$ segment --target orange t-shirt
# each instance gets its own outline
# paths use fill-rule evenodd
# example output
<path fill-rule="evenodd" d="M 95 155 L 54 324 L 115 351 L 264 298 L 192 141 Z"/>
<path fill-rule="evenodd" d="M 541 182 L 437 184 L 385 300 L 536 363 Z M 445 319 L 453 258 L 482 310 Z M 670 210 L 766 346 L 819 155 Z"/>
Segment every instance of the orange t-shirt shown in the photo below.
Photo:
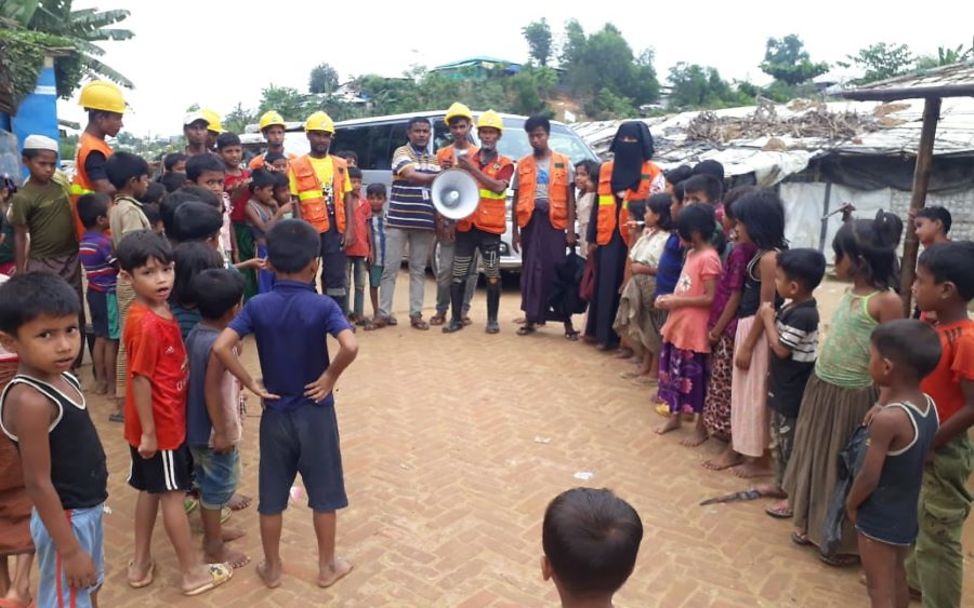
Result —
<path fill-rule="evenodd" d="M 930 396 L 935 402 L 941 425 L 964 406 L 965 400 L 960 381 L 974 381 L 974 321 L 966 319 L 958 322 L 936 327 L 942 347 L 942 355 L 936 369 L 921 382 L 921 390 Z"/>
<path fill-rule="evenodd" d="M 130 446 L 137 447 L 141 440 L 142 429 L 135 405 L 132 379 L 137 375 L 148 378 L 151 383 L 153 413 L 159 450 L 175 450 L 184 443 L 186 434 L 186 406 L 188 371 L 188 359 L 178 323 L 174 318 L 166 319 L 153 312 L 142 303 L 134 302 L 129 310 L 123 334 L 123 339 L 128 358 L 128 380 L 126 388 L 124 434 Z"/>

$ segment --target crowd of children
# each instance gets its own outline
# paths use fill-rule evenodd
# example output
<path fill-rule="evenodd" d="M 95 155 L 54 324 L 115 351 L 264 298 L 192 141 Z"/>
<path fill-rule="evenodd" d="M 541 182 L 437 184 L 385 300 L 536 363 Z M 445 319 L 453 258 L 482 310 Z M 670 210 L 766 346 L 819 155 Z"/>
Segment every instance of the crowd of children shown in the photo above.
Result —
<path fill-rule="evenodd" d="M 318 584 L 327 588 L 353 568 L 335 552 L 336 510 L 347 506 L 332 389 L 358 351 L 353 325 L 378 326 L 365 313 L 366 283 L 375 315 L 385 266 L 385 186 L 363 183 L 353 153 L 340 162 L 348 214 L 330 205 L 326 213 L 344 234 L 341 273 L 354 295 L 318 295 L 314 288 L 327 238 L 304 215 L 301 181 L 288 180 L 289 157 L 271 150 L 257 167 L 243 168 L 240 138 L 222 132 L 211 152 L 167 155 L 157 182 L 144 158 L 123 152 L 109 155 L 101 168 L 114 193 L 86 192 L 69 205 L 67 188 L 56 178 L 57 143 L 35 135 L 26 140 L 22 158 L 32 178 L 18 191 L 3 181 L 4 222 L 0 245 L 13 238 L 13 277 L 0 287 L 0 341 L 21 363 L 0 399 L 0 429 L 18 448 L 27 495 L 34 507 L 29 524 L 41 579 L 37 599 L 45 607 L 66 596 L 91 606 L 104 577 L 101 515 L 108 488 L 105 458 L 75 375 L 85 329 L 84 300 L 91 326 L 94 393 L 113 398 L 131 455 L 130 485 L 138 492 L 127 581 L 133 589 L 152 585 L 156 572 L 151 540 L 158 511 L 179 562 L 181 592 L 195 596 L 222 584 L 251 559 L 231 545 L 243 532 L 225 526 L 228 509 L 244 508 L 250 499 L 238 495 L 244 387 L 262 398 L 258 507 L 264 556 L 256 570 L 268 588 L 282 583 L 280 540 L 291 485 L 299 472 L 307 492 L 319 551 Z M 615 171 L 586 160 L 574 170 L 580 233 L 615 199 L 620 235 L 581 241 L 593 257 L 608 245 L 625 251 L 622 271 L 600 306 L 600 321 L 586 343 L 621 344 L 618 353 L 635 364 L 621 376 L 652 389 L 654 409 L 666 417 L 658 434 L 680 433 L 687 448 L 718 439 L 726 448 L 703 466 L 745 478 L 770 477 L 756 491 L 772 499 L 767 515 L 792 520 L 795 545 L 819 547 L 821 560 L 836 567 L 862 562 L 873 606 L 904 606 L 911 593 L 921 593 L 927 606 L 959 606 L 963 560 L 959 535 L 973 500 L 965 485 L 974 465 L 969 429 L 974 421 L 974 326 L 965 309 L 974 294 L 973 243 L 949 241 L 950 213 L 936 206 L 919 211 L 909 225 L 924 246 L 913 290 L 920 320 L 904 320 L 897 286 L 902 221 L 890 212 L 844 222 L 832 242 L 836 277 L 850 283 L 821 342 L 815 290 L 825 277 L 826 259 L 818 250 L 788 247 L 784 206 L 774 191 L 745 186 L 723 192 L 723 168 L 711 161 L 666 172 L 645 169 L 653 147 L 647 131 L 631 128 L 644 167 L 630 187 L 604 192 Z M 607 490 L 574 489 L 555 498 L 544 515 L 542 569 L 567 605 L 575 598 L 609 598 L 631 574 L 643 531 L 638 513 Z M 837 549 L 825 550 L 826 514 L 838 480 L 837 458 L 858 427 L 869 428 L 869 448 L 846 500 L 847 515 Z M 255 338 L 263 379 L 255 379 L 238 360 L 244 337 Z M 187 510 L 199 508 L 203 530 L 203 558 L 192 544 Z M 339 351 L 331 358 L 324 338 L 335 338 Z M 88 287 L 82 300 L 81 268 Z"/>

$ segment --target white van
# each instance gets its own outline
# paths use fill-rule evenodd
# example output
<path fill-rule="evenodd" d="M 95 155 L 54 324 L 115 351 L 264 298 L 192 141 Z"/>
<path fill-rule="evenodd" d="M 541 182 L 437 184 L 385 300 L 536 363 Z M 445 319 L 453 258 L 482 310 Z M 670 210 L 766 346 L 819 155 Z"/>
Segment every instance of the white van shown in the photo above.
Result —
<path fill-rule="evenodd" d="M 433 134 L 429 146 L 432 153 L 452 142 L 444 120 L 445 111 L 434 112 L 422 112 L 348 120 L 336 122 L 336 134 L 331 146 L 332 154 L 352 150 L 358 157 L 358 167 L 363 170 L 363 184 L 383 183 L 391 190 L 391 158 L 394 150 L 407 142 L 406 126 L 411 117 L 427 117 L 433 125 Z M 524 127 L 526 116 L 501 114 L 505 128 L 498 145 L 499 152 L 515 161 L 532 152 Z M 552 120 L 549 144 L 551 148 L 570 157 L 574 163 L 587 159 L 599 160 L 590 147 L 567 125 Z M 520 254 L 513 251 L 511 244 L 512 198 L 509 190 L 507 204 L 508 228 L 502 237 L 500 266 L 504 271 L 519 271 L 521 267 Z M 287 123 L 284 146 L 287 153 L 304 154 L 309 151 L 309 145 L 303 131 L 302 123 Z M 241 136 L 246 148 L 255 148 L 263 141 L 255 126 L 248 126 L 248 133 Z M 476 144 L 476 128 L 471 132 Z M 435 249 L 432 262 L 435 267 Z M 474 112 L 475 119 L 481 112 Z"/>

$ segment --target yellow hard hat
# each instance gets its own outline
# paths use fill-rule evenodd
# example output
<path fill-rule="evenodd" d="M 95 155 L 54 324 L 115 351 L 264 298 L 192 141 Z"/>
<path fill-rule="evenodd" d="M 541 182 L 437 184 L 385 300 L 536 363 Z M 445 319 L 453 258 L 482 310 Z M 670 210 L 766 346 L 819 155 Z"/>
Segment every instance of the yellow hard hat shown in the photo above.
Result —
<path fill-rule="evenodd" d="M 271 110 L 264 113 L 259 120 L 259 127 L 261 131 L 270 126 L 277 125 L 286 128 L 286 124 L 281 114 L 273 110 Z"/>
<path fill-rule="evenodd" d="M 335 132 L 334 122 L 328 114 L 322 111 L 317 111 L 309 116 L 304 125 L 305 131 L 322 131 L 331 133 Z"/>
<path fill-rule="evenodd" d="M 215 111 L 211 109 L 201 109 L 200 112 L 205 118 L 208 124 L 207 130 L 220 134 L 224 133 L 225 131 L 222 126 L 220 115 Z"/>
<path fill-rule="evenodd" d="M 471 122 L 473 122 L 473 117 L 470 109 L 465 105 L 455 101 L 448 109 L 445 117 L 445 121 L 448 125 L 453 118 L 461 117 L 466 118 Z"/>
<path fill-rule="evenodd" d="M 94 110 L 99 110 L 123 114 L 125 110 L 126 105 L 122 95 L 121 89 L 113 83 L 102 80 L 87 83 L 81 90 L 79 100 L 79 105 L 87 109 Z"/>
<path fill-rule="evenodd" d="M 481 114 L 477 123 L 478 129 L 487 127 L 494 128 L 503 133 L 503 121 L 500 115 L 495 111 L 491 109 Z"/>

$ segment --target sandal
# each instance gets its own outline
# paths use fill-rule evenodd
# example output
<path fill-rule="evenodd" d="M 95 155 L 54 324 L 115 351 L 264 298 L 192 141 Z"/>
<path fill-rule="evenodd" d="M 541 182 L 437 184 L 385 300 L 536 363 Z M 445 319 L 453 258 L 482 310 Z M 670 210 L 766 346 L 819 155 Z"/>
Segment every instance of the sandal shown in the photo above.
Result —
<path fill-rule="evenodd" d="M 842 568 L 854 566 L 860 564 L 860 558 L 855 555 L 828 555 L 820 554 L 818 559 L 827 565 L 838 568 Z"/>
<path fill-rule="evenodd" d="M 765 511 L 768 516 L 778 519 L 789 519 L 793 517 L 793 511 L 787 501 L 779 501 L 781 502 L 774 503 L 766 507 Z"/>
<path fill-rule="evenodd" d="M 425 331 L 429 330 L 430 326 L 427 322 L 423 321 L 422 317 L 414 317 L 410 319 L 410 323 L 411 327 L 418 330 Z"/>
<path fill-rule="evenodd" d="M 124 423 L 124 413 L 112 413 L 109 417 L 109 422 L 120 423 Z"/>
<path fill-rule="evenodd" d="M 373 331 L 380 328 L 373 320 L 368 319 L 364 319 L 362 325 L 364 331 Z"/>
<path fill-rule="evenodd" d="M 574 342 L 578 341 L 580 335 L 578 331 L 574 330 L 566 330 L 564 335 L 565 339 Z"/>
<path fill-rule="evenodd" d="M 396 326 L 398 325 L 398 321 L 395 317 L 390 315 L 390 316 L 385 319 L 385 321 L 386 325 L 391 326 Z"/>
<path fill-rule="evenodd" d="M 183 595 L 191 597 L 199 595 L 225 583 L 231 579 L 233 574 L 233 569 L 226 564 L 220 563 L 215 564 L 207 564 L 210 580 L 195 588 L 183 591 Z"/>
<path fill-rule="evenodd" d="M 428 325 L 433 326 L 438 326 L 446 324 L 446 313 L 438 312 L 430 318 Z"/>
<path fill-rule="evenodd" d="M 469 316 L 465 315 L 462 318 L 462 322 L 463 326 L 467 326 L 472 325 L 473 321 L 472 320 Z"/>
<path fill-rule="evenodd" d="M 516 334 L 519 336 L 525 336 L 533 334 L 537 331 L 536 327 L 533 325 L 525 324 L 517 330 Z"/>
<path fill-rule="evenodd" d="M 806 533 L 800 533 L 796 531 L 792 531 L 791 535 L 791 539 L 793 543 L 799 546 L 810 546 L 813 544 L 809 539 Z"/>
<path fill-rule="evenodd" d="M 149 566 L 144 577 L 138 581 L 128 580 L 128 585 L 134 589 L 141 589 L 151 585 L 154 579 L 155 563 L 153 560 Z M 134 563 L 130 560 L 127 567 L 131 568 Z"/>
<path fill-rule="evenodd" d="M 641 374 L 632 379 L 633 382 L 640 385 L 647 386 L 658 385 L 658 378 L 656 377 L 644 374 Z"/>

